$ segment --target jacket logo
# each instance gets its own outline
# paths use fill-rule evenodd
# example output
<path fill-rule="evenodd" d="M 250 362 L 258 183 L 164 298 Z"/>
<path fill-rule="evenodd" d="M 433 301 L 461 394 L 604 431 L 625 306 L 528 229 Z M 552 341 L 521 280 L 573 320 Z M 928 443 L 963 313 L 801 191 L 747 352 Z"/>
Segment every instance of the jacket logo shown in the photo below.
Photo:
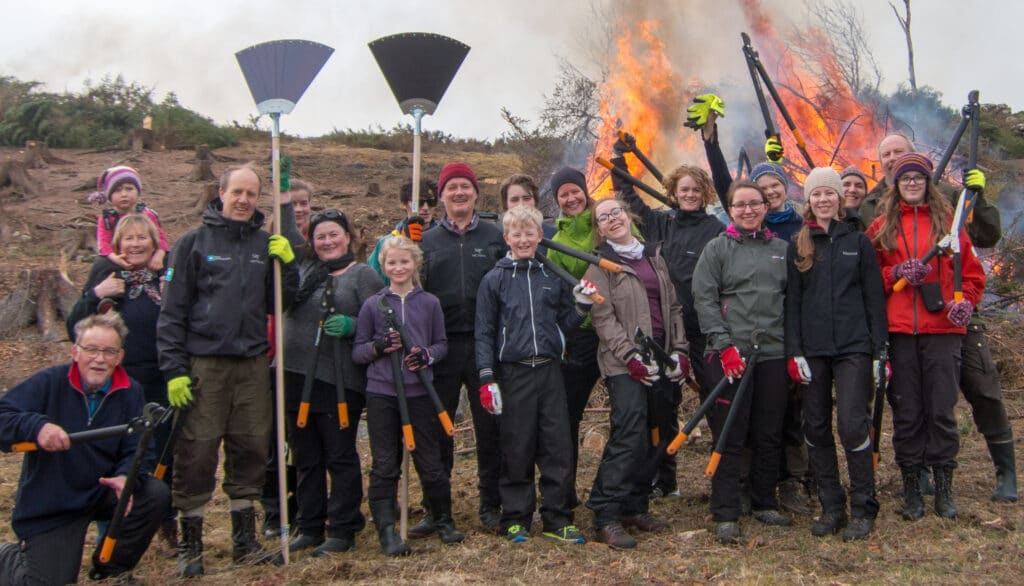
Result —
<path fill-rule="evenodd" d="M 262 259 L 260 254 L 253 252 L 255 253 L 251 253 L 250 263 L 260 264 L 261 265 L 265 264 L 263 259 Z"/>
<path fill-rule="evenodd" d="M 485 253 L 483 248 L 473 248 L 472 256 L 474 257 L 481 258 L 486 258 L 487 255 Z"/>
<path fill-rule="evenodd" d="M 785 260 L 785 256 L 772 255 L 771 258 L 774 260 Z"/>
<path fill-rule="evenodd" d="M 842 251 L 843 256 L 858 256 L 858 252 L 854 251 Z"/>
<path fill-rule="evenodd" d="M 216 255 L 209 255 L 205 258 L 209 262 L 231 261 L 231 257 L 224 257 Z"/>

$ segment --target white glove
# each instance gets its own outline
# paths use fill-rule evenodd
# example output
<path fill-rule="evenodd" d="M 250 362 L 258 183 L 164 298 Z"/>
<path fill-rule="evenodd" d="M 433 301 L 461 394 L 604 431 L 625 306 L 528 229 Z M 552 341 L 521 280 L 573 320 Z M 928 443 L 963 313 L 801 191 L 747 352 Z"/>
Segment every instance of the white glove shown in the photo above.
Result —
<path fill-rule="evenodd" d="M 810 383 L 812 379 L 811 370 L 805 357 L 801 356 L 792 357 L 788 366 L 790 371 L 790 377 L 801 384 L 806 384 Z"/>
<path fill-rule="evenodd" d="M 579 283 L 573 288 L 572 292 L 576 303 L 587 306 L 593 305 L 594 301 L 589 296 L 597 292 L 596 286 L 591 282 L 585 279 L 581 279 Z"/>
<path fill-rule="evenodd" d="M 670 356 L 673 362 L 673 366 L 665 373 L 668 378 L 674 382 L 681 382 L 686 378 L 690 366 L 688 357 L 679 352 L 673 352 Z"/>
<path fill-rule="evenodd" d="M 482 406 L 489 412 L 494 415 L 502 415 L 502 404 L 500 388 L 497 383 L 491 382 L 480 386 L 479 393 Z"/>
<path fill-rule="evenodd" d="M 876 389 L 880 383 L 878 375 L 879 375 L 880 361 L 876 359 L 872 361 L 872 376 L 874 385 Z M 888 361 L 885 362 L 885 374 L 887 384 L 890 379 L 891 381 L 892 374 L 891 363 Z"/>

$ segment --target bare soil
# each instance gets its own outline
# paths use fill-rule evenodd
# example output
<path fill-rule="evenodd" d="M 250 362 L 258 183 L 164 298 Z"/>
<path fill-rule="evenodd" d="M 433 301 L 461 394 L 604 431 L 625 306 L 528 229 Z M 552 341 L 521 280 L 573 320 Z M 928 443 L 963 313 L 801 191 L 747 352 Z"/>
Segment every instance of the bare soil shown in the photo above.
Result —
<path fill-rule="evenodd" d="M 453 487 L 456 524 L 469 535 L 464 545 L 443 546 L 436 538 L 412 542 L 413 555 L 397 560 L 381 555 L 372 524 L 358 536 L 358 551 L 323 559 L 297 554 L 288 568 L 236 567 L 230 562 L 230 530 L 226 497 L 218 490 L 209 509 L 205 536 L 207 577 L 201 583 L 231 585 L 379 583 L 464 584 L 582 583 L 586 584 L 773 583 L 951 583 L 1020 584 L 1024 558 L 1024 508 L 1019 504 L 996 504 L 989 501 L 994 478 L 984 439 L 975 429 L 964 402 L 959 407 L 962 446 L 954 485 L 961 518 L 953 523 L 930 514 L 913 524 L 900 520 L 899 473 L 892 460 L 889 432 L 884 434 L 882 463 L 877 482 L 882 508 L 874 532 L 866 542 L 844 544 L 837 538 L 813 538 L 809 532 L 812 516 L 798 517 L 792 529 L 767 528 L 747 518 L 741 522 L 746 541 L 735 548 L 714 543 L 708 506 L 711 485 L 702 474 L 711 445 L 709 432 L 680 450 L 678 474 L 682 497 L 655 500 L 651 509 L 672 522 L 673 531 L 660 535 L 640 535 L 638 549 L 619 553 L 593 541 L 583 546 L 560 546 L 540 538 L 537 523 L 532 541 L 515 545 L 481 531 L 476 517 L 475 460 L 469 421 L 458 423 L 457 447 L 470 453 L 457 458 Z M 193 151 L 143 152 L 130 161 L 128 151 L 96 153 L 67 150 L 54 152 L 72 163 L 29 171 L 41 187 L 36 195 L 25 198 L 8 188 L 0 193 L 0 301 L 15 287 L 21 269 L 57 267 L 60 247 L 79 230 L 93 231 L 99 207 L 84 202 L 90 186 L 105 167 L 120 163 L 136 167 L 143 178 L 142 200 L 158 211 L 171 241 L 199 222 L 193 206 L 206 185 L 189 181 Z M 410 154 L 345 147 L 322 142 L 285 140 L 284 151 L 294 159 L 294 176 L 315 183 L 315 207 L 341 207 L 373 238 L 386 232 L 400 217 L 397 189 L 409 174 Z M 43 342 L 33 326 L 0 341 L 0 394 L 39 368 L 68 360 L 69 342 Z M 444 162 L 463 159 L 481 175 L 484 209 L 496 209 L 497 183 L 520 167 L 516 157 L 441 152 L 426 154 L 424 176 L 434 178 Z M 1018 438 L 1024 436 L 1024 394 L 1018 355 L 1019 326 L 998 330 L 997 359 L 1003 367 L 1006 405 Z M 584 422 L 578 494 L 585 501 L 608 429 L 603 393 L 596 392 Z M 0 457 L 0 510 L 8 514 L 13 506 L 21 458 L 9 453 Z M 162 559 L 150 550 L 135 574 L 151 583 L 174 582 L 174 561 Z M 216 150 L 217 155 L 267 166 L 269 141 Z M 69 263 L 69 275 L 80 288 L 92 260 L 87 253 Z M 591 517 L 582 506 L 577 512 L 577 523 L 589 538 L 593 534 Z M 0 161 L 23 158 L 17 149 L 0 149 Z M 364 473 L 370 469 L 368 444 L 360 443 Z M 691 393 L 681 412 L 690 414 L 697 404 Z M 14 540 L 10 526 L 0 527 L 0 540 Z M 367 195 L 369 183 L 378 183 L 381 195 Z M 411 502 L 419 503 L 419 490 L 414 477 Z M 229 163 L 215 162 L 212 169 L 219 174 Z"/>

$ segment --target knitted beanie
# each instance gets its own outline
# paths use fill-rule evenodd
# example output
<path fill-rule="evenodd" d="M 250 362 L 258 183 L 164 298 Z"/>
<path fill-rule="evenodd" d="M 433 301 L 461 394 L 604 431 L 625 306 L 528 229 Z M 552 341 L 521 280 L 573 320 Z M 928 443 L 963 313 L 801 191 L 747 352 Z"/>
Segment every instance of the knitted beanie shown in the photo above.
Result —
<path fill-rule="evenodd" d="M 850 165 L 843 170 L 840 175 L 841 179 L 844 179 L 849 176 L 855 176 L 860 178 L 864 185 L 865 189 L 867 189 L 868 182 L 866 176 L 855 165 Z"/>
<path fill-rule="evenodd" d="M 933 165 L 930 159 L 919 153 L 906 153 L 896 160 L 893 165 L 893 180 L 896 181 L 904 174 L 911 171 L 918 171 L 927 177 L 930 182 L 933 169 Z"/>
<path fill-rule="evenodd" d="M 584 194 L 589 197 L 589 192 L 584 174 L 578 170 L 570 167 L 562 167 L 552 175 L 550 186 L 556 194 L 561 186 L 570 183 L 580 187 Z"/>
<path fill-rule="evenodd" d="M 764 162 L 753 167 L 750 174 L 750 180 L 756 183 L 760 177 L 768 174 L 776 176 L 783 184 L 786 191 L 789 189 L 789 181 L 783 169 L 777 164 L 769 162 Z"/>
<path fill-rule="evenodd" d="M 469 180 L 478 194 L 479 188 L 477 178 L 474 172 L 470 166 L 461 162 L 454 163 L 450 163 L 444 166 L 440 173 L 437 184 L 437 193 L 443 194 L 447 182 L 455 178 L 463 178 Z"/>
<path fill-rule="evenodd" d="M 140 194 L 142 190 L 141 179 L 137 171 L 130 167 L 124 166 L 117 166 L 108 169 L 97 179 L 97 191 L 89 196 L 89 200 L 102 204 L 110 200 L 111 195 L 117 187 L 127 182 L 133 183 Z"/>
<path fill-rule="evenodd" d="M 833 189 L 837 195 L 842 196 L 843 190 L 841 179 L 839 174 L 833 169 L 829 167 L 816 167 L 807 176 L 804 182 L 803 190 L 804 194 L 804 199 L 807 200 L 812 192 L 817 188 L 822 187 L 827 187 Z"/>

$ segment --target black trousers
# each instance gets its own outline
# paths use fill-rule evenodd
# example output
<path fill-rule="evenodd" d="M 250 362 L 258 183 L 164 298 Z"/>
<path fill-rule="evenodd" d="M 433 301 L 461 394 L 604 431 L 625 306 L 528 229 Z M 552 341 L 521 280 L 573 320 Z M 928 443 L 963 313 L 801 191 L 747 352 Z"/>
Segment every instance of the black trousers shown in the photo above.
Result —
<path fill-rule="evenodd" d="M 272 429 L 268 446 L 268 457 L 265 475 L 260 500 L 266 518 L 275 528 L 280 517 L 280 507 L 278 478 L 277 445 L 277 401 L 276 392 L 273 393 L 274 415 L 272 419 Z M 286 462 L 286 485 L 288 493 L 288 522 L 289 526 L 295 521 L 298 505 L 295 493 L 296 481 L 296 471 L 294 465 Z M 272 392 L 276 385 L 276 369 L 272 367 L 269 371 L 270 381 Z"/>
<path fill-rule="evenodd" d="M 297 412 L 288 412 L 286 422 L 293 463 L 296 470 L 297 525 L 300 532 L 311 535 L 323 535 L 325 526 L 330 537 L 350 537 L 365 528 L 365 518 L 360 509 L 363 494 L 360 458 L 356 446 L 358 426 L 365 403 L 364 393 L 348 390 L 346 397 L 350 427 L 340 429 L 337 411 L 310 412 L 305 428 L 297 427 Z M 335 395 L 335 385 L 316 380 L 311 392 Z M 302 388 L 305 377 L 300 374 L 287 372 L 285 384 Z M 331 478 L 328 492 L 328 474 Z"/>
<path fill-rule="evenodd" d="M 561 372 L 565 387 L 565 392 L 568 405 L 568 415 L 570 426 L 571 455 L 569 487 L 569 505 L 572 509 L 578 504 L 576 497 L 576 480 L 579 450 L 579 428 L 592 391 L 600 375 L 600 371 L 597 362 L 597 351 L 599 340 L 595 330 L 590 329 L 577 328 L 566 333 L 566 354 L 561 366 Z"/>
<path fill-rule="evenodd" d="M 594 512 L 596 528 L 600 528 L 617 521 L 623 516 L 643 513 L 649 510 L 650 483 L 656 466 L 657 450 L 652 444 L 650 438 L 649 404 L 651 389 L 624 374 L 608 377 L 605 381 L 611 405 L 609 438 L 605 446 L 591 493 L 586 506 Z M 666 385 L 666 381 L 658 381 L 655 385 Z"/>
<path fill-rule="evenodd" d="M 998 370 L 992 357 L 985 332 L 985 324 L 973 323 L 968 326 L 962 349 L 962 361 L 960 387 L 964 397 L 971 407 L 974 421 L 978 430 L 988 439 L 1005 437 L 1011 428 L 1004 406 Z"/>
<path fill-rule="evenodd" d="M 479 392 L 480 383 L 478 370 L 475 361 L 475 341 L 471 334 L 450 334 L 448 338 L 448 355 L 433 366 L 433 384 L 445 408 L 453 419 L 458 407 L 461 388 L 465 384 L 470 406 L 476 443 L 480 508 L 499 508 L 501 503 L 500 488 L 501 457 L 499 445 L 500 438 L 497 417 L 487 412 L 480 403 Z M 438 426 L 438 441 L 441 447 L 441 455 L 445 470 L 450 477 L 454 464 L 454 440 Z"/>
<path fill-rule="evenodd" d="M 845 510 L 846 496 L 840 483 L 837 455 L 832 426 L 833 400 L 832 388 L 835 383 L 835 410 L 839 436 L 846 455 L 850 482 L 851 515 L 860 518 L 875 518 L 879 506 L 876 498 L 871 441 L 869 434 L 871 419 L 870 405 L 873 395 L 872 360 L 869 354 L 854 353 L 831 357 L 807 358 L 812 374 L 812 382 L 805 386 L 803 396 L 803 429 L 823 511 L 832 512 Z"/>
<path fill-rule="evenodd" d="M 146 380 L 142 384 L 146 403 L 156 403 L 164 407 L 169 407 L 167 395 L 167 385 L 158 369 L 146 374 L 150 375 L 144 379 L 137 375 L 142 373 L 137 373 L 126 367 L 127 373 L 138 381 Z M 153 441 L 154 467 L 157 463 L 171 437 L 173 422 L 173 418 L 170 418 L 155 429 L 153 433 Z M 167 468 L 164 476 L 163 481 L 170 489 L 173 479 L 173 446 L 171 446 L 165 463 Z M 165 519 L 173 519 L 176 514 L 175 509 L 169 503 L 164 515 Z"/>
<path fill-rule="evenodd" d="M 681 402 L 681 384 L 666 380 L 652 388 L 649 400 L 649 419 L 650 425 L 658 430 L 654 470 L 650 482 L 652 486 L 660 489 L 663 494 L 668 494 L 677 490 L 677 467 L 676 454 L 667 454 L 667 446 L 675 437 L 679 430 L 679 406 Z"/>
<path fill-rule="evenodd" d="M 0 545 L 0 585 L 52 585 L 76 583 L 81 565 L 85 537 L 90 523 L 95 520 L 106 521 L 111 519 L 116 503 L 112 490 L 108 499 L 95 509 L 82 511 L 81 515 L 50 531 L 27 538 L 18 543 Z M 143 476 L 138 479 L 130 513 L 124 517 L 111 560 L 105 564 L 98 562 L 102 540 L 98 541 L 92 560 L 93 567 L 106 575 L 115 575 L 130 571 L 135 567 L 148 547 L 170 503 L 170 490 L 165 483 L 148 476 Z M 32 498 L 30 494 L 20 498 Z"/>
<path fill-rule="evenodd" d="M 954 410 L 959 394 L 963 336 L 955 334 L 891 334 L 893 376 L 889 389 L 888 397 L 893 413 L 893 447 L 897 464 L 902 468 L 918 466 L 955 466 L 959 447 L 959 437 Z"/>
<path fill-rule="evenodd" d="M 740 496 L 740 476 L 745 442 L 751 450 L 750 478 L 752 510 L 776 510 L 777 504 L 775 494 L 779 471 L 779 460 L 782 449 L 783 425 L 789 389 L 785 358 L 760 360 L 751 374 L 744 374 L 752 377 L 744 399 L 734 407 L 738 410 L 726 441 L 717 470 L 712 479 L 711 512 L 715 522 L 737 521 L 741 513 Z M 717 445 L 740 380 L 734 380 L 721 394 L 709 412 L 713 441 Z M 714 358 L 706 363 L 716 383 L 724 376 L 719 357 L 714 353 Z"/>
<path fill-rule="evenodd" d="M 516 524 L 529 527 L 536 505 L 535 470 L 539 471 L 540 511 L 545 531 L 553 531 L 572 523 L 572 514 L 567 505 L 570 475 L 571 458 L 569 424 L 565 394 L 558 362 L 553 360 L 545 364 L 531 366 L 514 363 L 500 363 L 497 375 L 502 394 L 501 435 L 502 465 L 501 485 L 502 529 Z"/>
<path fill-rule="evenodd" d="M 397 485 L 400 477 L 403 451 L 403 440 L 401 419 L 397 398 L 368 392 L 366 397 L 367 423 L 371 448 L 372 461 L 368 491 L 368 500 L 394 500 L 397 495 Z M 410 421 L 416 446 L 410 454 L 422 486 L 424 498 L 428 500 L 444 498 L 450 500 L 451 495 L 448 471 L 444 467 L 439 439 L 444 433 L 431 400 L 425 396 L 407 398 Z"/>

